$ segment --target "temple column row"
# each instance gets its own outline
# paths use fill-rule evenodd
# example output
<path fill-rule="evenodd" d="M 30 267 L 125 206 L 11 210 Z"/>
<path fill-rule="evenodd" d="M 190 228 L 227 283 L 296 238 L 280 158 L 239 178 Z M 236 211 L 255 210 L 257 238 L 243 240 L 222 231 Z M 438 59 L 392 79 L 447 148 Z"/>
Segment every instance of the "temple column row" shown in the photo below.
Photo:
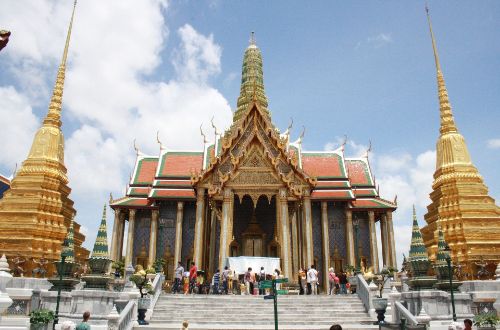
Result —
<path fill-rule="evenodd" d="M 182 247 L 182 238 L 183 234 L 182 230 L 183 226 L 183 214 L 184 204 L 182 201 L 178 201 L 180 202 L 177 202 L 177 207 L 175 227 L 175 237 L 174 260 L 174 267 L 177 267 L 178 262 L 181 260 L 182 256 L 181 257 Z"/>
<path fill-rule="evenodd" d="M 328 223 L 328 204 L 324 200 L 321 204 L 321 217 L 322 237 L 322 241 L 323 263 L 323 286 L 325 289 L 325 293 L 328 289 L 328 283 L 330 263 L 329 233 L 328 230 L 329 228 Z"/>
<path fill-rule="evenodd" d="M 202 265 L 202 259 L 203 235 L 204 222 L 205 210 L 205 195 L 204 197 L 205 189 L 203 188 L 198 188 L 197 191 L 196 210 L 195 229 L 193 255 L 193 260 L 199 269 Z"/>
<path fill-rule="evenodd" d="M 226 259 L 229 255 L 229 244 L 231 243 L 232 231 L 233 204 L 234 196 L 232 189 L 228 188 L 225 188 L 223 194 L 222 216 L 220 228 L 219 258 L 219 266 L 218 264 L 219 269 L 224 269 Z"/>
<path fill-rule="evenodd" d="M 279 202 L 278 206 L 280 210 L 281 240 L 281 247 L 282 251 L 281 256 L 282 257 L 283 275 L 288 278 L 292 278 L 291 265 L 291 250 L 290 237 L 289 222 L 288 201 L 286 197 L 286 193 L 287 193 L 285 189 L 280 189 L 279 196 Z"/>

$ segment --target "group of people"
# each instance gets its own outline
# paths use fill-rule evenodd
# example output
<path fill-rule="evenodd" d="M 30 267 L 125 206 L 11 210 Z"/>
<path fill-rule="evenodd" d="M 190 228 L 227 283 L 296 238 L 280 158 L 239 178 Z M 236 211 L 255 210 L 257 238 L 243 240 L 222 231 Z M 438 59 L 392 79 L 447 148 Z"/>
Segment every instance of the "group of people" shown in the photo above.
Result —
<path fill-rule="evenodd" d="M 298 276 L 298 280 L 300 287 L 299 295 L 303 295 L 305 294 L 310 295 L 317 295 L 318 293 L 319 274 L 316 269 L 315 265 L 311 265 L 311 267 L 306 270 L 302 268 L 299 269 Z"/>
<path fill-rule="evenodd" d="M 196 293 L 229 294 L 233 293 L 233 287 L 235 282 L 241 285 L 240 289 L 242 294 L 265 294 L 265 290 L 258 284 L 267 279 L 279 278 L 283 277 L 279 269 L 275 269 L 272 273 L 268 274 L 262 266 L 259 272 L 254 272 L 250 266 L 239 281 L 234 271 L 229 266 L 225 266 L 223 270 L 217 269 L 212 278 L 210 284 L 205 283 L 204 272 L 198 270 L 194 262 L 191 262 L 190 270 L 186 272 L 180 261 L 174 271 L 175 277 L 171 292 L 175 294 L 185 293 L 183 294 Z M 276 288 L 279 289 L 279 283 Z"/>
<path fill-rule="evenodd" d="M 174 273 L 175 277 L 174 282 L 172 288 L 172 293 L 176 294 L 181 293 L 187 294 L 189 293 L 193 293 L 199 286 L 204 284 L 199 282 L 198 277 L 198 271 L 197 267 L 193 261 L 191 264 L 189 271 L 185 271 L 184 267 L 183 267 L 181 262 L 179 261 Z"/>
<path fill-rule="evenodd" d="M 347 294 L 347 290 L 349 286 L 346 273 L 341 271 L 337 273 L 335 273 L 333 268 L 330 268 L 328 274 L 329 289 L 328 292 L 329 295 L 340 294 Z"/>
<path fill-rule="evenodd" d="M 311 267 L 306 270 L 301 268 L 298 273 L 298 282 L 300 286 L 300 295 L 317 295 L 318 293 L 319 274 L 316 269 L 315 265 L 311 265 Z M 341 271 L 337 273 L 335 273 L 333 268 L 330 268 L 328 274 L 328 285 L 329 283 L 328 292 L 329 295 L 340 294 L 347 294 L 349 286 L 346 273 Z"/>

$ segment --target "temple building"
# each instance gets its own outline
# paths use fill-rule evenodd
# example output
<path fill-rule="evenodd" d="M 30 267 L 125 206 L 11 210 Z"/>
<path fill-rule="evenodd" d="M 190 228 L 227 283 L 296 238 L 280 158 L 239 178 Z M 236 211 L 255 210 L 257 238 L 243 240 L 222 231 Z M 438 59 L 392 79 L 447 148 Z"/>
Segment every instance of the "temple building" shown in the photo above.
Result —
<path fill-rule="evenodd" d="M 203 148 L 197 151 L 168 149 L 161 144 L 159 155 L 147 156 L 137 150 L 137 158 L 126 196 L 112 201 L 110 206 L 116 211 L 112 236 L 111 259 L 121 259 L 123 249 L 126 264 L 141 264 L 149 267 L 158 257 L 167 261 L 167 276 L 172 276 L 173 267 L 180 261 L 186 266 L 191 260 L 210 274 L 225 265 L 228 257 L 247 256 L 278 257 L 283 275 L 294 280 L 300 267 L 308 267 L 315 264 L 324 280 L 329 267 L 344 271 L 347 265 L 357 265 L 376 272 L 384 265 L 396 267 L 392 213 L 396 210 L 396 203 L 380 198 L 367 155 L 357 158 L 345 157 L 343 144 L 336 151 L 307 151 L 302 148 L 303 133 L 294 143 L 290 139 L 290 126 L 283 134 L 273 125 L 264 86 L 261 51 L 252 39 L 244 54 L 240 95 L 230 128 L 221 134 L 216 129 L 213 143 L 203 136 Z M 377 239 L 377 226 L 380 226 L 382 257 L 380 261 Z M 128 243 L 124 247 L 124 234 Z M 129 227 L 125 233 L 126 221 Z"/>
<path fill-rule="evenodd" d="M 62 59 L 59 68 L 48 111 L 41 127 L 36 133 L 28 156 L 14 176 L 9 189 L 4 192 L 3 197 L 0 201 L 0 254 L 5 253 L 10 262 L 17 257 L 23 261 L 18 265 L 24 269 L 26 275 L 31 275 L 31 271 L 35 265 L 33 259 L 38 260 L 43 257 L 49 261 L 60 260 L 61 246 L 71 223 L 76 213 L 73 207 L 73 202 L 69 197 L 71 190 L 68 185 L 67 169 L 64 164 L 64 139 L 61 127 L 62 100 L 65 77 L 66 62 L 74 14 L 74 7 L 68 31 Z M 74 233 L 75 257 L 79 262 L 88 257 L 89 251 L 80 246 L 86 237 L 79 231 L 80 225 L 74 222 Z M 54 265 L 50 261 L 48 270 L 50 276 L 54 270 Z"/>
<path fill-rule="evenodd" d="M 430 197 L 432 201 L 425 216 L 427 224 L 422 230 L 423 239 L 428 250 L 430 259 L 435 261 L 438 248 L 439 233 L 439 226 L 442 230 L 445 240 L 451 249 L 451 255 L 454 263 L 464 265 L 464 272 L 475 275 L 478 262 L 483 263 L 482 259 L 488 264 L 493 275 L 495 266 L 500 262 L 500 208 L 495 204 L 495 200 L 488 195 L 488 189 L 485 184 L 482 177 L 472 162 L 464 138 L 459 132 L 455 123 L 444 79 L 441 68 L 429 14 L 427 14 L 436 66 L 440 114 L 440 133 L 436 146 L 436 169 Z"/>

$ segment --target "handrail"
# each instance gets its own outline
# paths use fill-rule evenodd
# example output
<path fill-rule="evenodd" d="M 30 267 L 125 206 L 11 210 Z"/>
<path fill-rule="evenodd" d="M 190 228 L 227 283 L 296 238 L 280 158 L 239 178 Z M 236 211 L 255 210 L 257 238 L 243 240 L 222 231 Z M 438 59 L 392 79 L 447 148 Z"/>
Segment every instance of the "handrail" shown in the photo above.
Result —
<path fill-rule="evenodd" d="M 399 322 L 400 320 L 403 315 L 406 319 L 407 323 L 411 325 L 417 325 L 419 324 L 416 317 L 399 301 L 394 301 L 394 305 L 396 308 L 396 320 L 393 320 L 393 322 Z"/>
<path fill-rule="evenodd" d="M 357 289 L 358 296 L 361 300 L 367 312 L 371 309 L 370 300 L 370 291 L 367 283 L 363 276 L 359 274 L 355 277 L 357 277 L 357 286 L 356 291 Z"/>
<path fill-rule="evenodd" d="M 157 301 L 159 297 L 162 292 L 162 288 L 164 280 L 164 275 L 160 274 L 156 274 L 155 278 L 152 285 L 154 292 L 154 294 L 151 300 L 151 303 L 149 308 L 152 309 L 154 308 Z"/>
<path fill-rule="evenodd" d="M 133 327 L 133 322 L 134 318 L 137 308 L 136 304 L 136 300 L 130 300 L 122 311 L 121 310 L 120 317 L 118 323 L 118 330 L 131 330 Z"/>

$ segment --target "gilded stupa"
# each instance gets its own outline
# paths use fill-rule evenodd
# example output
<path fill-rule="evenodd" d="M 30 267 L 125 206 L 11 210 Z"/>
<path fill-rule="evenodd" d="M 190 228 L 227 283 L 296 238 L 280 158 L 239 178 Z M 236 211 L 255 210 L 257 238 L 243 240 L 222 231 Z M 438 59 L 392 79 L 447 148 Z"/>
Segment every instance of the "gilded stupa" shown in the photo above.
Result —
<path fill-rule="evenodd" d="M 423 238 L 431 260 L 436 260 L 438 247 L 439 236 L 438 224 L 440 225 L 445 239 L 451 249 L 452 263 L 464 265 L 466 271 L 472 274 L 476 273 L 475 263 L 481 260 L 482 256 L 492 267 L 500 261 L 500 208 L 495 204 L 495 200 L 488 195 L 488 189 L 476 167 L 472 163 L 464 138 L 459 132 L 455 123 L 446 87 L 439 60 L 436 44 L 428 11 L 427 15 L 436 65 L 440 113 L 440 134 L 436 147 L 436 169 L 430 197 L 432 201 L 425 216 L 427 224 L 422 230 Z"/>
<path fill-rule="evenodd" d="M 71 190 L 68 185 L 67 169 L 64 164 L 64 139 L 61 127 L 61 120 L 62 100 L 65 77 L 66 63 L 76 3 L 75 1 L 63 53 L 47 114 L 40 129 L 36 133 L 29 153 L 27 158 L 15 175 L 11 183 L 11 188 L 4 193 L 4 197 L 0 201 L 0 254 L 5 253 L 11 261 L 16 255 L 26 260 L 23 266 L 29 276 L 34 266 L 33 258 L 38 259 L 43 257 L 49 261 L 59 261 L 61 250 L 61 246 L 74 216 L 76 212 L 73 206 L 73 202 L 69 197 Z M 81 246 L 85 238 L 79 231 L 80 225 L 74 222 L 74 243 L 76 262 L 87 258 L 89 252 Z M 49 268 L 49 275 L 53 273 L 54 267 L 52 262 Z"/>

